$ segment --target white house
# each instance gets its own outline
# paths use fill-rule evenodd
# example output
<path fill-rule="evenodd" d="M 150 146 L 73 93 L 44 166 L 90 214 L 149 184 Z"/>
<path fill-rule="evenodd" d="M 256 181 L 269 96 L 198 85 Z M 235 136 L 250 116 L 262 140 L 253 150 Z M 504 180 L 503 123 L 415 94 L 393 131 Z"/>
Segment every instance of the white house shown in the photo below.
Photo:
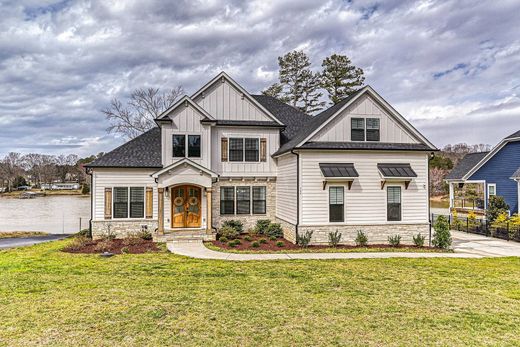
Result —
<path fill-rule="evenodd" d="M 297 234 L 313 230 L 313 243 L 327 242 L 329 232 L 339 230 L 343 235 L 343 243 L 352 243 L 358 230 L 364 231 L 372 243 L 386 242 L 389 235 L 401 234 L 403 241 L 410 241 L 413 235 L 420 233 L 426 236 L 429 231 L 428 186 L 428 161 L 431 152 L 438 150 L 401 115 L 369 86 L 364 88 L 314 117 L 305 114 L 269 96 L 251 95 L 223 71 L 191 96 L 185 96 L 155 120 L 158 126 L 108 153 L 90 164 L 87 169 L 92 176 L 92 231 L 94 236 L 100 236 L 110 224 L 112 231 L 121 234 L 138 231 L 145 227 L 153 231 L 156 238 L 172 237 L 187 229 L 193 237 L 212 239 L 223 220 L 238 219 L 251 228 L 258 219 L 269 219 L 282 224 L 286 238 L 294 242 Z"/>

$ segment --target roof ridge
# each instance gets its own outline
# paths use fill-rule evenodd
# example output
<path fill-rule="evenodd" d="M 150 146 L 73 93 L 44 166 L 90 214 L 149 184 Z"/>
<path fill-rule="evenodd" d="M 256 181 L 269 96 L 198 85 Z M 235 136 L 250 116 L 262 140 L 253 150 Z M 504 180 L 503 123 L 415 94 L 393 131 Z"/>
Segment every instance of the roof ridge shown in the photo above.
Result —
<path fill-rule="evenodd" d="M 252 97 L 256 97 L 258 96 L 263 97 L 267 97 L 277 101 L 291 108 L 305 116 L 312 118 L 313 116 L 306 113 L 302 111 L 294 106 L 287 103 L 275 97 L 269 95 L 261 94 L 251 94 Z"/>

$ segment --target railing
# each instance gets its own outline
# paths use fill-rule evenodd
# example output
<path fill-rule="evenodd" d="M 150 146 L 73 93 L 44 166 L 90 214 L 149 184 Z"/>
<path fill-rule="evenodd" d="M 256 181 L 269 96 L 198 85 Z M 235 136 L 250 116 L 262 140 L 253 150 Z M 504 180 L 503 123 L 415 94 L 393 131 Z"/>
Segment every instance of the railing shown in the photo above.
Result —
<path fill-rule="evenodd" d="M 520 242 L 520 226 L 514 225 L 508 221 L 499 226 L 493 225 L 484 219 L 472 219 L 465 217 L 458 217 L 455 219 L 450 215 L 442 215 L 448 220 L 451 230 L 455 230 L 492 237 Z M 433 226 L 441 214 L 432 214 L 431 218 Z"/>
<path fill-rule="evenodd" d="M 475 198 L 468 199 L 462 198 L 456 198 L 452 199 L 452 207 L 456 208 L 469 209 L 474 209 L 472 210 L 480 209 L 484 209 L 484 201 L 483 199 Z"/>

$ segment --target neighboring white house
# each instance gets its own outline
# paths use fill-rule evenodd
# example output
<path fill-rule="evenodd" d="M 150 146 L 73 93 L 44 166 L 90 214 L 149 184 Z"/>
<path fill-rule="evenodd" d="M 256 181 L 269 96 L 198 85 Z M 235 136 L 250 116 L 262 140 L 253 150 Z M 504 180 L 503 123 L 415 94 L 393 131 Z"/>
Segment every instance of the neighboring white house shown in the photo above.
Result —
<path fill-rule="evenodd" d="M 401 234 L 403 241 L 410 241 L 413 235 L 420 233 L 426 236 L 429 231 L 428 188 L 428 161 L 431 152 L 438 150 L 368 85 L 364 88 L 314 117 L 305 114 L 269 96 L 251 95 L 222 71 L 192 96 L 185 96 L 156 119 L 158 126 L 92 162 L 87 168 L 92 177 L 92 233 L 97 237 L 109 228 L 119 234 L 138 231 L 145 227 L 155 232 L 157 239 L 162 235 L 175 235 L 175 231 L 186 230 L 205 239 L 212 239 L 223 220 L 238 219 L 244 222 L 246 228 L 253 227 L 258 219 L 271 219 L 282 224 L 286 238 L 294 242 L 297 234 L 313 230 L 313 243 L 327 242 L 329 232 L 339 230 L 343 235 L 343 243 L 353 243 L 358 230 L 364 231 L 372 243 L 387 242 L 387 236 Z"/>

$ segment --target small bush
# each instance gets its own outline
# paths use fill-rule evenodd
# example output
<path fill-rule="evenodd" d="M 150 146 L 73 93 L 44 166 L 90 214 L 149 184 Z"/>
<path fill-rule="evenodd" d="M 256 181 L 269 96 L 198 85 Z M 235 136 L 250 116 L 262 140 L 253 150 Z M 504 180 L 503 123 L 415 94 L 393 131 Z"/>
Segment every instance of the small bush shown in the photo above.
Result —
<path fill-rule="evenodd" d="M 432 243 L 435 247 L 444 249 L 448 249 L 451 245 L 452 241 L 448 220 L 443 216 L 439 216 L 436 221 L 434 225 L 434 229 L 435 231 Z"/>
<path fill-rule="evenodd" d="M 129 236 L 124 238 L 123 240 L 123 244 L 126 246 L 135 246 L 140 244 L 144 242 L 144 240 L 136 235 L 129 235 Z"/>
<path fill-rule="evenodd" d="M 308 231 L 300 235 L 301 234 L 297 234 L 296 237 L 296 243 L 302 247 L 303 248 L 307 248 L 311 241 L 312 237 L 313 231 Z"/>
<path fill-rule="evenodd" d="M 144 240 L 152 240 L 153 238 L 153 236 L 151 232 L 146 228 L 142 228 L 140 232 L 138 232 L 136 236 Z"/>
<path fill-rule="evenodd" d="M 262 237 L 259 241 L 260 244 L 266 244 L 267 243 L 267 239 L 263 238 Z"/>
<path fill-rule="evenodd" d="M 268 219 L 259 219 L 261 220 L 257 220 L 256 225 L 254 229 L 257 234 L 262 234 L 260 235 L 266 234 L 271 223 L 272 222 Z"/>
<path fill-rule="evenodd" d="M 226 244 L 230 247 L 235 247 L 236 245 L 234 241 L 233 239 L 233 241 L 230 241 Z"/>
<path fill-rule="evenodd" d="M 251 245 L 252 247 L 256 248 L 260 247 L 260 243 L 257 241 L 255 241 L 251 243 Z"/>
<path fill-rule="evenodd" d="M 252 240 L 253 239 L 249 236 L 245 236 L 244 239 L 246 241 L 251 242 Z"/>
<path fill-rule="evenodd" d="M 271 237 L 279 238 L 283 237 L 283 230 L 280 224 L 278 223 L 271 223 L 268 228 L 267 231 L 267 235 Z"/>
<path fill-rule="evenodd" d="M 367 246 L 368 242 L 368 238 L 365 233 L 361 230 L 357 230 L 357 235 L 355 239 L 355 244 L 358 246 L 363 247 Z"/>
<path fill-rule="evenodd" d="M 489 199 L 489 205 L 486 211 L 486 216 L 487 220 L 491 223 L 493 223 L 498 216 L 502 213 L 506 213 L 510 209 L 504 198 L 501 196 L 490 196 Z"/>
<path fill-rule="evenodd" d="M 124 254 L 128 254 L 129 252 L 129 248 L 127 247 L 122 247 L 121 249 L 121 253 Z"/>
<path fill-rule="evenodd" d="M 234 245 L 239 245 L 243 243 L 239 240 L 241 239 L 236 239 L 232 241 L 236 244 Z"/>
<path fill-rule="evenodd" d="M 91 239 L 87 238 L 89 237 L 81 236 L 76 236 L 78 237 L 74 237 L 72 241 L 67 248 L 67 249 L 74 250 L 80 250 L 91 242 Z"/>
<path fill-rule="evenodd" d="M 413 241 L 415 245 L 415 246 L 419 247 L 423 247 L 425 242 L 425 237 L 420 234 L 416 234 L 418 235 L 413 236 Z"/>
<path fill-rule="evenodd" d="M 243 224 L 241 221 L 237 220 L 228 220 L 224 222 L 223 221 L 222 227 L 230 227 L 236 230 L 237 233 L 239 234 L 243 233 L 244 229 Z"/>
<path fill-rule="evenodd" d="M 224 237 L 226 236 L 221 236 L 219 239 L 220 242 L 224 243 L 228 242 L 228 238 Z"/>
<path fill-rule="evenodd" d="M 80 236 L 90 238 L 91 240 L 92 236 L 89 228 L 86 229 L 83 229 L 79 232 L 75 235 L 77 236 Z"/>
<path fill-rule="evenodd" d="M 95 251 L 100 252 L 106 252 L 110 250 L 112 243 L 110 240 L 106 239 L 105 239 L 98 242 L 95 247 Z"/>
<path fill-rule="evenodd" d="M 328 236 L 329 240 L 329 245 L 332 247 L 337 247 L 337 246 L 340 242 L 341 241 L 342 233 L 338 233 L 340 232 L 337 230 L 333 233 L 334 232 L 329 232 Z"/>
<path fill-rule="evenodd" d="M 277 237 L 273 236 L 271 236 L 270 235 L 269 240 L 273 241 L 277 240 Z"/>
<path fill-rule="evenodd" d="M 390 246 L 395 247 L 399 246 L 401 241 L 401 237 L 398 233 L 397 235 L 390 236 L 388 237 L 388 241 L 390 245 Z"/>
<path fill-rule="evenodd" d="M 102 239 L 110 241 L 114 240 L 116 237 L 116 236 L 115 232 L 112 231 L 111 224 L 106 224 L 104 228 L 104 230 L 101 236 Z"/>
<path fill-rule="evenodd" d="M 223 225 L 218 231 L 220 238 L 224 237 L 227 239 L 234 239 L 238 237 L 240 233 L 234 228 L 231 226 L 227 225 Z"/>
<path fill-rule="evenodd" d="M 285 245 L 286 244 L 282 241 L 278 241 L 276 244 L 277 247 L 284 247 Z"/>

